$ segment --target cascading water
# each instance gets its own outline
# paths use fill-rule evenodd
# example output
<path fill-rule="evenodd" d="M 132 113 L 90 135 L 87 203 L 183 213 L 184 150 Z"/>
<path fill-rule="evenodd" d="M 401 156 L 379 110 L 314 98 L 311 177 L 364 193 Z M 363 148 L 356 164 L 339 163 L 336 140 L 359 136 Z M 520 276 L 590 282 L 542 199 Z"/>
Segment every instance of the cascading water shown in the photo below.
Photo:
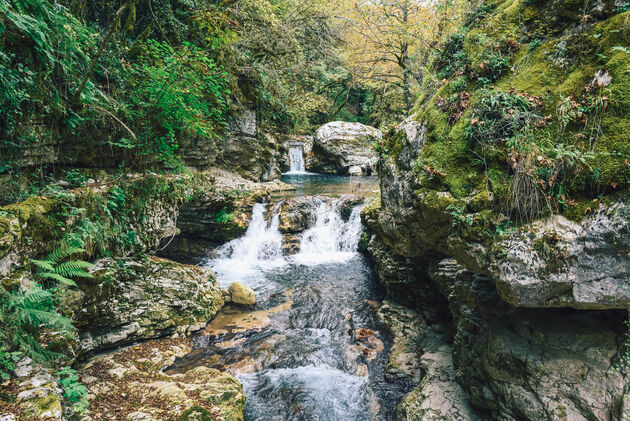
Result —
<path fill-rule="evenodd" d="M 254 204 L 251 220 L 245 235 L 241 238 L 228 242 L 217 250 L 218 258 L 211 260 L 207 265 L 217 273 L 221 287 L 227 287 L 231 282 L 238 281 L 250 284 L 258 279 L 257 274 L 263 269 L 268 269 L 284 265 L 286 262 L 282 254 L 282 236 L 278 228 L 279 224 L 279 215 L 276 211 L 269 224 L 265 218 L 266 204 Z"/>
<path fill-rule="evenodd" d="M 323 202 L 317 210 L 317 218 L 314 226 L 304 232 L 301 243 L 300 251 L 295 257 L 296 261 L 303 264 L 316 264 L 337 261 L 341 262 L 352 258 L 356 253 L 360 236 L 363 230 L 360 217 L 362 206 L 358 206 L 353 209 L 347 223 L 342 220 L 340 204 L 329 205 Z"/>
<path fill-rule="evenodd" d="M 302 145 L 294 145 L 289 148 L 289 153 L 290 167 L 289 172 L 285 173 L 290 175 L 295 174 L 306 174 L 304 158 L 303 153 L 303 149 Z"/>
<path fill-rule="evenodd" d="M 259 301 L 254 311 L 240 308 L 228 308 L 208 326 L 207 335 L 196 338 L 197 351 L 175 365 L 174 370 L 185 370 L 201 364 L 232 372 L 242 383 L 248 399 L 244 418 L 248 421 L 277 421 L 294 420 L 343 421 L 389 420 L 394 418 L 395 405 L 407 390 L 405 385 L 385 380 L 386 352 L 389 337 L 376 318 L 372 304 L 383 297 L 367 259 L 356 251 L 362 228 L 360 218 L 361 206 L 354 207 L 346 221 L 342 216 L 347 211 L 340 201 L 326 200 L 317 208 L 314 225 L 302 234 L 300 253 L 284 258 L 281 253 L 282 237 L 278 230 L 280 206 L 274 207 L 265 219 L 266 205 L 256 205 L 246 235 L 221 247 L 220 258 L 207 262 L 216 272 L 223 287 L 236 280 L 249 284 L 256 292 Z"/>

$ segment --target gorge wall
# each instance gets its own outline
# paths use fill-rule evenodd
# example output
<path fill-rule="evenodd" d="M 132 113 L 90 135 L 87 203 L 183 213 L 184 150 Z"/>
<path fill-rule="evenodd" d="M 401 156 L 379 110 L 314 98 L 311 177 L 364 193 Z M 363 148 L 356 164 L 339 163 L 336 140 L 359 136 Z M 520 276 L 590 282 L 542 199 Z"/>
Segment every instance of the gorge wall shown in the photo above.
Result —
<path fill-rule="evenodd" d="M 363 221 L 369 228 L 364 244 L 391 299 L 415 309 L 414 340 L 399 340 L 402 354 L 418 353 L 419 386 L 399 404 L 398 419 L 595 420 L 619 420 L 629 418 L 626 328 L 630 266 L 630 210 L 628 203 L 630 140 L 627 131 L 618 129 L 627 123 L 628 103 L 620 96 L 630 88 L 630 54 L 621 53 L 630 35 L 630 15 L 619 3 L 601 2 L 588 6 L 593 9 L 579 11 L 568 2 L 533 2 L 508 0 L 485 4 L 470 20 L 466 29 L 451 39 L 425 75 L 425 88 L 412 116 L 385 137 L 385 152 L 379 162 L 381 200 L 363 211 Z M 566 117 L 568 108 L 599 99 L 607 103 L 596 123 L 598 135 L 591 138 L 592 110 Z M 391 372 L 407 371 L 394 354 L 390 362 Z M 405 313 L 391 311 L 388 321 L 391 326 L 406 326 L 392 315 Z M 535 109 L 542 117 L 522 116 Z"/>

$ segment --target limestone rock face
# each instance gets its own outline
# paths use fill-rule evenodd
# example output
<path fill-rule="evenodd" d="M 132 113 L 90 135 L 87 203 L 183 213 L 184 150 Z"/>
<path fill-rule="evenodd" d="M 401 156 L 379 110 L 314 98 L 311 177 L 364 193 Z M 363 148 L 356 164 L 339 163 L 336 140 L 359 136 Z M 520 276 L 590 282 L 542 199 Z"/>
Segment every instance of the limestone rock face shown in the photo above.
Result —
<path fill-rule="evenodd" d="M 507 301 L 517 306 L 528 307 L 568 307 L 590 309 L 626 309 L 630 307 L 630 289 L 627 284 L 630 277 L 630 204 L 619 203 L 608 207 L 603 207 L 593 216 L 578 224 L 557 215 L 543 221 L 538 221 L 529 227 L 529 234 L 521 233 L 511 236 L 497 246 L 504 251 L 504 257 L 496 259 L 489 267 L 488 273 L 494 281 L 501 296 Z"/>
<path fill-rule="evenodd" d="M 421 314 L 397 304 L 386 299 L 376 314 L 392 333 L 393 341 L 387 369 L 388 374 L 405 378 L 417 387 L 403 398 L 397 408 L 397 419 L 402 420 L 451 420 L 472 421 L 481 419 L 468 403 L 464 390 L 456 381 L 451 348 L 448 341 L 448 336 L 440 324 L 429 326 Z"/>
<path fill-rule="evenodd" d="M 104 259 L 97 261 L 92 271 L 95 279 L 89 280 L 77 290 L 68 292 L 65 306 L 72 314 L 80 333 L 81 348 L 79 353 L 87 354 L 131 343 L 135 341 L 177 333 L 187 333 L 202 329 L 223 305 L 223 296 L 213 273 L 209 270 L 201 267 L 184 265 L 154 257 L 150 257 L 141 261 L 126 259 L 120 263 L 112 259 Z"/>
<path fill-rule="evenodd" d="M 377 154 L 372 148 L 373 140 L 382 138 L 382 133 L 377 129 L 357 123 L 339 122 L 332 122 L 326 124 L 317 130 L 313 144 L 313 156 L 307 163 L 307 169 L 310 171 L 329 174 L 339 174 L 360 175 L 371 174 L 377 161 Z"/>
<path fill-rule="evenodd" d="M 432 277 L 448 297 L 456 329 L 452 353 L 459 383 L 463 386 L 471 403 L 475 406 L 489 412 L 493 419 L 539 419 L 542 413 L 550 419 L 596 420 L 621 419 L 619 404 L 623 398 L 625 382 L 623 376 L 612 368 L 618 349 L 618 329 L 624 317 L 624 313 L 562 309 L 518 309 L 503 301 L 488 278 L 473 275 L 460 266 L 452 259 L 445 259 L 432 269 Z"/>
<path fill-rule="evenodd" d="M 578 223 L 556 215 L 519 228 L 500 237 L 487 236 L 500 222 L 490 220 L 491 227 L 485 228 L 478 221 L 483 210 L 491 206 L 492 198 L 487 192 L 473 192 L 468 198 L 456 200 L 450 192 L 438 191 L 422 187 L 411 169 L 423 144 L 424 128 L 406 124 L 399 127 L 401 150 L 397 160 L 388 159 L 381 168 L 381 206 L 363 219 L 395 253 L 406 257 L 429 261 L 451 256 L 472 272 L 485 273 L 495 285 L 504 300 L 518 307 L 567 307 L 587 309 L 624 309 L 630 307 L 630 290 L 625 283 L 630 276 L 630 204 L 622 202 L 602 205 L 595 212 Z M 468 230 L 453 226 L 453 205 L 464 206 L 464 214 L 460 216 L 473 222 Z"/>
<path fill-rule="evenodd" d="M 253 289 L 239 282 L 234 282 L 229 286 L 228 291 L 230 294 L 231 302 L 237 304 L 247 306 L 256 305 L 256 297 L 255 293 Z"/>

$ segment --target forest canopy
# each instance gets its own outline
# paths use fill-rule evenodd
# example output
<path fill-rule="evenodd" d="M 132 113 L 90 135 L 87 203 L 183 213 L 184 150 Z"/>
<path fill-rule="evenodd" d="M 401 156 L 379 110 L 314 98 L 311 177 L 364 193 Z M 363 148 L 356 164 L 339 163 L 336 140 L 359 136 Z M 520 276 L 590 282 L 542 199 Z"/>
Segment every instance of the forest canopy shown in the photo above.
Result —
<path fill-rule="evenodd" d="M 345 120 L 386 127 L 400 121 L 409 110 L 422 79 L 422 68 L 441 39 L 448 36 L 460 18 L 463 5 L 451 0 L 432 2 L 401 0 L 327 2 L 323 0 L 113 0 L 90 2 L 83 0 L 0 0 L 0 152 L 0 173 L 15 171 L 26 154 L 29 164 L 46 164 L 45 153 L 61 141 L 71 146 L 64 148 L 63 158 L 72 163 L 91 160 L 105 150 L 114 164 L 139 168 L 178 168 L 178 149 L 182 139 L 199 138 L 220 143 L 231 115 L 246 107 L 255 107 L 260 127 L 269 133 L 305 133 L 330 120 Z"/>

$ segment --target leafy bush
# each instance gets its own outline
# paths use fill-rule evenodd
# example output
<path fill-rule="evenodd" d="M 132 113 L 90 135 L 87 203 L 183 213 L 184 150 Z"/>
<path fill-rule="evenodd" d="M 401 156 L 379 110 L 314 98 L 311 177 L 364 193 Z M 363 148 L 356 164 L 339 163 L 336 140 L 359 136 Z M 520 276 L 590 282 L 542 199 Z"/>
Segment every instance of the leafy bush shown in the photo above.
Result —
<path fill-rule="evenodd" d="M 147 166 L 154 158 L 170 166 L 177 166 L 178 158 L 176 153 L 179 137 L 191 138 L 198 137 L 215 138 L 227 125 L 227 96 L 230 92 L 227 86 L 227 73 L 219 69 L 213 60 L 208 57 L 201 49 L 192 44 L 184 43 L 180 49 L 175 49 L 165 42 L 148 40 L 137 60 L 140 64 L 127 69 L 127 76 L 131 86 L 129 93 L 130 112 L 136 122 L 137 138 L 128 140 L 143 166 Z"/>
<path fill-rule="evenodd" d="M 465 37 L 465 33 L 456 33 L 447 39 L 444 43 L 441 49 L 433 61 L 433 66 L 438 72 L 438 78 L 448 78 L 454 74 L 458 70 L 468 63 L 468 59 L 463 47 Z"/>
<path fill-rule="evenodd" d="M 495 93 L 484 91 L 482 100 L 475 110 L 467 134 L 470 140 L 486 146 L 496 146 L 506 143 L 516 149 L 523 148 L 526 143 L 518 141 L 531 135 L 531 131 L 538 122 L 542 121 L 543 117 L 540 113 L 540 99 L 532 97 L 501 92 Z"/>
<path fill-rule="evenodd" d="M 81 383 L 76 371 L 69 367 L 64 367 L 56 373 L 59 377 L 59 382 L 64 392 L 64 398 L 69 404 L 73 406 L 74 412 L 80 414 L 84 413 L 89 405 L 89 402 L 87 398 L 88 392 L 86 387 Z"/>
<path fill-rule="evenodd" d="M 235 215 L 232 213 L 228 212 L 226 208 L 224 206 L 216 216 L 215 221 L 218 223 L 222 224 L 226 224 L 235 220 Z"/>

